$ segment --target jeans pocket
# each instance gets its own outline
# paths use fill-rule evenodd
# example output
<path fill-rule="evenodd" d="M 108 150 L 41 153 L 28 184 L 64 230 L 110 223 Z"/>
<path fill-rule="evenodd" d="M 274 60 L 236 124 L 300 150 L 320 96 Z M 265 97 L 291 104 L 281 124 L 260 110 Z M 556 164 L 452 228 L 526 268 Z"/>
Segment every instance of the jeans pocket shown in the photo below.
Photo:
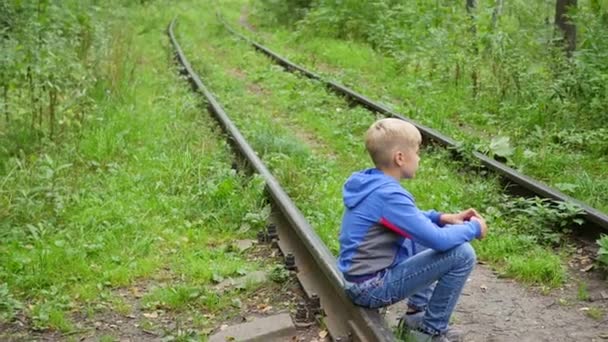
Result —
<path fill-rule="evenodd" d="M 385 286 L 386 279 L 388 273 L 385 272 L 378 274 L 378 276 L 372 279 L 366 284 L 368 297 L 366 300 L 367 302 L 367 306 L 371 308 L 378 308 L 387 306 L 392 304 L 397 301 L 390 295 L 390 291 Z"/>
<path fill-rule="evenodd" d="M 385 274 L 380 274 L 375 277 L 360 283 L 349 283 L 345 288 L 346 291 L 351 300 L 357 305 L 369 308 L 375 308 L 388 305 L 387 302 L 377 295 L 382 293 L 382 287 L 384 283 Z"/>

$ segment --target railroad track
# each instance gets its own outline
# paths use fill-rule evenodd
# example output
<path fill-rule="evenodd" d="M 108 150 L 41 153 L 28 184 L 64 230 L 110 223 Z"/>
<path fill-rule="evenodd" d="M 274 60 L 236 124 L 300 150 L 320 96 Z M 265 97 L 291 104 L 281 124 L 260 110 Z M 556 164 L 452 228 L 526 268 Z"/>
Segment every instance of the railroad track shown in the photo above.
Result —
<path fill-rule="evenodd" d="M 181 71 L 189 80 L 194 90 L 204 96 L 208 110 L 222 127 L 234 149 L 254 171 L 264 179 L 267 193 L 272 205 L 272 210 L 270 220 L 272 225 L 277 228 L 278 239 L 277 244 L 288 262 L 294 261 L 297 271 L 296 276 L 312 303 L 319 301 L 324 323 L 334 341 L 396 341 L 395 337 L 378 311 L 364 309 L 353 304 L 343 290 L 344 279 L 336 266 L 336 261 L 334 257 L 278 182 L 258 156 L 234 124 L 210 91 L 195 72 L 183 52 L 173 32 L 176 20 L 174 18 L 166 29 L 175 53 L 175 58 L 181 66 Z"/>
<path fill-rule="evenodd" d="M 332 80 L 327 80 L 315 73 L 290 61 L 286 58 L 233 29 L 222 17 L 218 11 L 217 18 L 229 32 L 247 42 L 257 50 L 268 56 L 274 62 L 283 67 L 287 71 L 300 74 L 323 83 L 331 90 L 339 95 L 343 96 L 353 103 L 360 105 L 373 112 L 407 121 L 417 127 L 423 135 L 423 139 L 451 150 L 456 158 L 466 157 L 458 148 L 458 142 L 429 127 L 420 124 L 347 87 Z M 479 162 L 481 166 L 498 174 L 515 193 L 521 193 L 560 202 L 568 202 L 573 203 L 581 208 L 583 213 L 581 218 L 585 221 L 582 228 L 578 230 L 583 235 L 596 239 L 600 233 L 608 233 L 608 215 L 579 200 L 565 194 L 534 179 L 523 174 L 499 161 L 493 159 L 488 156 L 473 150 L 472 157 Z"/>

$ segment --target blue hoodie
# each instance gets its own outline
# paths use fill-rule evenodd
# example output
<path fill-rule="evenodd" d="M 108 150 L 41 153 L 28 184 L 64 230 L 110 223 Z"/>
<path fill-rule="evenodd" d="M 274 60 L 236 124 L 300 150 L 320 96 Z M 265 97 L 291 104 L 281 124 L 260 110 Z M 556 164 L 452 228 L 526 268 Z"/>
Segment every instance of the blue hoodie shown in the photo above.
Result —
<path fill-rule="evenodd" d="M 398 181 L 377 169 L 368 169 L 352 174 L 344 185 L 343 196 L 346 209 L 344 214 L 339 238 L 340 248 L 338 263 L 339 270 L 348 276 L 357 276 L 370 275 L 400 263 L 416 253 L 414 242 L 438 251 L 445 251 L 480 236 L 481 230 L 479 222 L 471 221 L 462 224 L 441 226 L 439 220 L 441 214 L 433 210 L 425 212 L 419 210 L 416 206 L 413 196 L 401 186 Z"/>

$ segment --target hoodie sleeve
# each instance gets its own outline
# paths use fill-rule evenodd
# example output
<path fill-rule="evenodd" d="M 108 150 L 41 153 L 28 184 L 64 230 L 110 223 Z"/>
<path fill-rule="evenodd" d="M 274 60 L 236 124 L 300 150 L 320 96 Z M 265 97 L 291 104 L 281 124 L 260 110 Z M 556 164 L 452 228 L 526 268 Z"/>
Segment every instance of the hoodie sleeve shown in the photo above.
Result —
<path fill-rule="evenodd" d="M 380 221 L 381 224 L 391 230 L 405 237 L 410 238 L 419 243 L 432 249 L 440 251 L 445 251 L 461 244 L 472 240 L 480 236 L 481 230 L 480 224 L 475 221 L 471 221 L 456 225 L 450 225 L 448 229 L 439 228 L 431 219 L 417 208 L 412 199 L 402 192 L 393 192 L 385 199 L 385 203 Z"/>
<path fill-rule="evenodd" d="M 442 213 L 438 212 L 434 210 L 429 210 L 427 211 L 422 211 L 422 214 L 428 218 L 435 224 L 441 227 L 444 226 L 440 224 L 440 217 Z"/>

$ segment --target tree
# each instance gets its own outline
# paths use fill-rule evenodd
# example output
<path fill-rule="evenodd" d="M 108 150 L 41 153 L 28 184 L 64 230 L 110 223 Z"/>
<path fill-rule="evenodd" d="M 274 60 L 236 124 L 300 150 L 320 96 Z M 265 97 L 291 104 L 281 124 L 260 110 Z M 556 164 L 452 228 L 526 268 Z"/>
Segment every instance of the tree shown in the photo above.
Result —
<path fill-rule="evenodd" d="M 556 0 L 556 6 L 555 23 L 557 27 L 561 32 L 564 38 L 559 40 L 564 46 L 567 56 L 570 57 L 572 53 L 576 48 L 576 25 L 572 21 L 568 14 L 568 12 L 576 8 L 577 6 L 577 0 Z"/>
<path fill-rule="evenodd" d="M 471 52 L 476 56 L 478 55 L 477 38 L 476 16 L 477 0 L 466 0 L 466 9 L 469 16 L 470 21 L 471 21 L 469 30 L 470 30 L 472 36 L 471 39 Z M 473 62 L 472 70 L 471 74 L 471 78 L 473 86 L 473 96 L 476 97 L 479 91 L 479 85 L 477 67 L 475 64 L 477 62 Z"/>
<path fill-rule="evenodd" d="M 502 10 L 503 4 L 503 0 L 496 0 L 495 2 L 495 6 L 492 15 L 492 29 L 495 29 L 497 26 L 498 22 L 498 18 L 500 17 Z"/>

